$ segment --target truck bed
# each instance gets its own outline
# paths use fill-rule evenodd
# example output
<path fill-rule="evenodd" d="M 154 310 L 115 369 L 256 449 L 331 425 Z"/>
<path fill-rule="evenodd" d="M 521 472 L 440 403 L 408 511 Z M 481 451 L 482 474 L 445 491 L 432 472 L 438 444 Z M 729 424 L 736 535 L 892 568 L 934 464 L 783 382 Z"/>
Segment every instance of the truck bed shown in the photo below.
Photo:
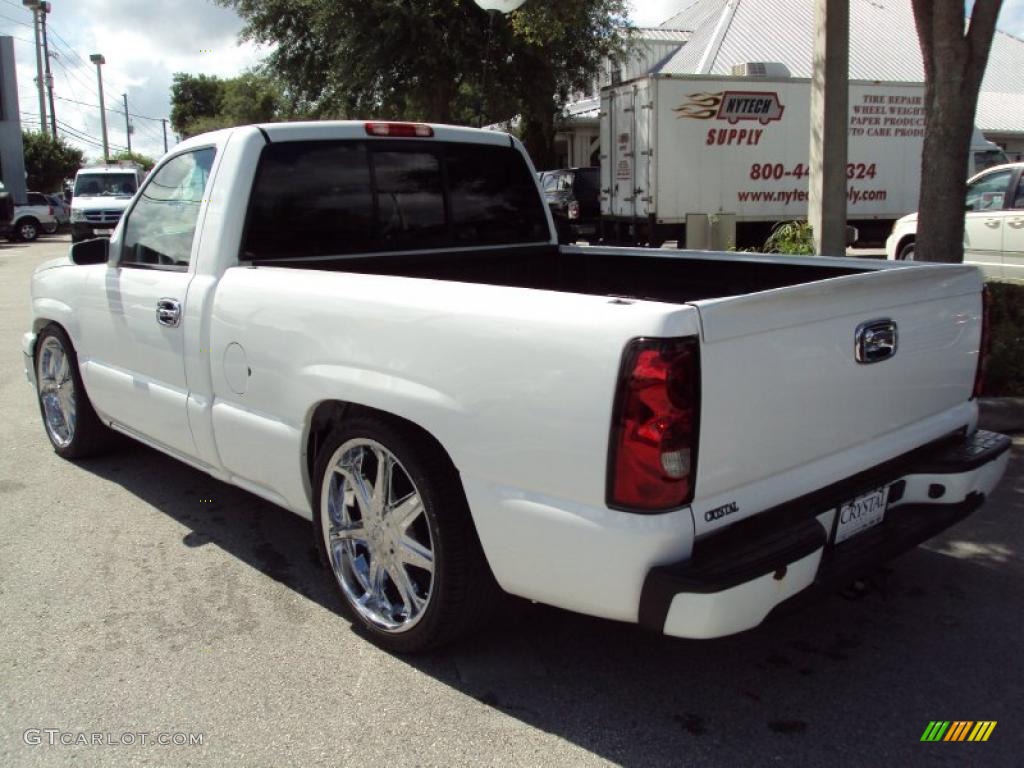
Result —
<path fill-rule="evenodd" d="M 695 252 L 626 248 L 593 248 L 540 246 L 454 252 L 348 256 L 331 259 L 260 262 L 265 265 L 430 279 L 679 303 L 734 296 L 814 282 L 873 270 L 870 264 L 852 266 L 848 260 L 829 261 L 794 257 L 769 257 L 759 254 Z"/>

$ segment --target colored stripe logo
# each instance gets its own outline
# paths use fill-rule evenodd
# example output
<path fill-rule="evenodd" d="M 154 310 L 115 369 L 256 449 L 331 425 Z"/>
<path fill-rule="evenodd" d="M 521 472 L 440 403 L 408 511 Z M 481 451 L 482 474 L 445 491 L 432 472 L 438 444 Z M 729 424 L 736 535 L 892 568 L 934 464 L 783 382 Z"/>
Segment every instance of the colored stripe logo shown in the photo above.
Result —
<path fill-rule="evenodd" d="M 997 721 L 930 721 L 921 737 L 921 742 L 955 741 L 960 742 L 967 741 L 978 742 L 987 741 L 995 728 Z"/>

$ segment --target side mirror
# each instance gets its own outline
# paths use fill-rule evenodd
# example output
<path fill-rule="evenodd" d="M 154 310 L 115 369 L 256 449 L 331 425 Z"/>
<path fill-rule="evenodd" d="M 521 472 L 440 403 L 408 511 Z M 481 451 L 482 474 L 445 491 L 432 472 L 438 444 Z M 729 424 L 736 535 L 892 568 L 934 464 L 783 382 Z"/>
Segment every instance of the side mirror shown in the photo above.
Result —
<path fill-rule="evenodd" d="M 72 262 L 77 265 L 86 265 L 106 263 L 109 257 L 109 240 L 106 238 L 97 238 L 76 243 L 71 246 L 70 253 L 70 257 Z"/>

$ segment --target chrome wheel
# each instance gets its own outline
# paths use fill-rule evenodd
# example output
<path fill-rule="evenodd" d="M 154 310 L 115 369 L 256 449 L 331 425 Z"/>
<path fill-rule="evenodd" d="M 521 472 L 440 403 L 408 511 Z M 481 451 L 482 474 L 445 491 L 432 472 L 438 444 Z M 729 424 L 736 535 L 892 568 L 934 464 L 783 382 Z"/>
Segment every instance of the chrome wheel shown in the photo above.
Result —
<path fill-rule="evenodd" d="M 409 630 L 420 621 L 431 601 L 434 583 L 435 555 L 434 542 L 420 492 L 395 455 L 378 442 L 365 438 L 356 438 L 344 442 L 332 455 L 323 479 L 321 501 L 321 526 L 329 562 L 345 597 L 355 611 L 374 627 L 388 633 L 399 633 Z"/>
<path fill-rule="evenodd" d="M 69 357 L 60 340 L 54 336 L 49 336 L 44 339 L 38 354 L 38 390 L 43 409 L 45 425 L 51 439 L 58 448 L 67 447 L 74 438 L 77 419 L 77 412 L 75 386 Z"/>

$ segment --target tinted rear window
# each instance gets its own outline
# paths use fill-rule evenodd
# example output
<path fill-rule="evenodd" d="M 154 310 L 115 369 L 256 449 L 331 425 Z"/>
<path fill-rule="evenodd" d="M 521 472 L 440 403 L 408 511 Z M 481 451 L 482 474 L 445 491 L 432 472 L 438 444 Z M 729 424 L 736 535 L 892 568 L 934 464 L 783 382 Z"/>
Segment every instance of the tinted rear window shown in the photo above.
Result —
<path fill-rule="evenodd" d="M 520 154 L 512 148 L 423 141 L 320 141 L 273 143 L 264 148 L 251 195 L 242 259 L 261 260 L 493 244 L 535 243 L 548 240 L 547 222 L 534 179 Z"/>

